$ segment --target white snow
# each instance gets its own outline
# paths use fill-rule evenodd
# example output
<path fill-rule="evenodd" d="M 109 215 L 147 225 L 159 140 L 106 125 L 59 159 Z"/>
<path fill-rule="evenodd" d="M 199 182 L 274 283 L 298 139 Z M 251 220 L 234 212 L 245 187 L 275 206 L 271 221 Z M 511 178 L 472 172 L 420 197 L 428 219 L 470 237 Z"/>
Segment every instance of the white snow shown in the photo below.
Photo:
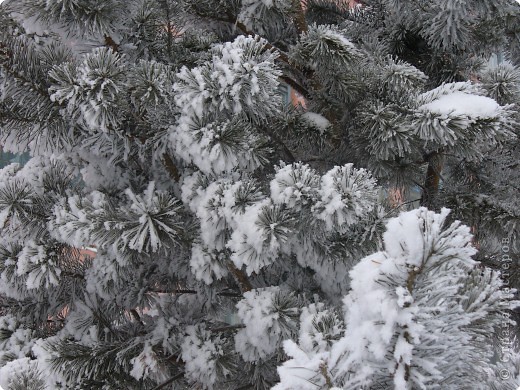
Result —
<path fill-rule="evenodd" d="M 435 344 L 445 331 L 439 329 L 447 326 L 454 332 L 459 332 L 469 319 L 460 314 L 456 323 L 451 311 L 462 310 L 459 297 L 448 300 L 430 300 L 421 293 L 421 289 L 430 288 L 435 291 L 442 289 L 444 296 L 450 297 L 459 294 L 459 278 L 464 277 L 471 266 L 475 264 L 471 257 L 476 250 L 467 244 L 472 240 L 468 228 L 455 221 L 451 226 L 443 226 L 449 212 L 444 208 L 440 214 L 422 208 L 401 214 L 387 223 L 387 231 L 384 235 L 384 249 L 361 260 L 351 271 L 351 290 L 344 299 L 344 313 L 345 329 L 343 337 L 334 339 L 329 346 L 326 339 L 312 327 L 327 311 L 322 304 L 312 305 L 303 309 L 300 319 L 300 335 L 298 343 L 288 339 L 283 345 L 285 351 L 290 358 L 278 368 L 281 381 L 274 389 L 279 390 L 326 388 L 323 375 L 325 369 L 332 384 L 354 389 L 369 387 L 385 376 L 396 390 L 409 389 L 411 382 L 419 388 L 426 388 L 444 377 L 439 367 L 446 364 L 442 354 L 449 353 L 440 346 L 436 349 Z M 343 325 L 339 323 L 332 333 L 341 337 Z M 485 316 L 489 309 L 487 308 L 478 315 Z M 459 339 L 454 341 L 455 345 L 461 345 Z M 411 380 L 405 374 L 408 369 Z"/>
<path fill-rule="evenodd" d="M 303 119 L 308 123 L 319 130 L 322 135 L 331 125 L 330 121 L 320 114 L 308 111 L 304 113 L 301 117 Z"/>
<path fill-rule="evenodd" d="M 340 231 L 346 227 L 355 223 L 365 216 L 372 210 L 375 205 L 376 201 L 375 179 L 372 178 L 370 173 L 364 169 L 355 169 L 351 163 L 340 167 L 336 166 L 325 174 L 321 179 L 321 188 L 319 192 L 321 199 L 314 207 L 316 217 L 324 221 L 328 230 L 336 230 Z"/>
<path fill-rule="evenodd" d="M 144 347 L 141 353 L 130 361 L 132 365 L 132 369 L 129 374 L 136 379 L 139 380 L 142 378 L 147 378 L 159 370 L 159 362 L 157 356 L 153 350 L 150 343 L 145 343 Z"/>
<path fill-rule="evenodd" d="M 500 107 L 496 101 L 488 97 L 471 94 L 459 91 L 457 91 L 441 96 L 430 103 L 425 104 L 419 107 L 419 110 L 423 110 L 447 116 L 452 115 L 467 116 L 471 118 L 493 118 L 498 115 Z"/>
<path fill-rule="evenodd" d="M 273 300 L 276 294 L 283 293 L 277 285 L 273 287 L 261 288 L 244 293 L 244 298 L 236 305 L 238 309 L 238 315 L 243 322 L 245 327 L 238 332 L 235 337 L 235 347 L 245 361 L 253 361 L 264 358 L 275 352 L 282 342 L 288 335 L 281 327 L 279 321 L 279 314 L 273 306 Z"/>
<path fill-rule="evenodd" d="M 320 183 L 320 177 L 315 170 L 305 164 L 295 163 L 296 164 L 282 165 L 277 170 L 275 177 L 270 184 L 271 196 L 274 204 L 285 204 L 289 207 L 298 209 L 307 204 L 314 203 L 318 196 L 318 190 Z"/>
<path fill-rule="evenodd" d="M 220 367 L 217 363 L 217 359 L 225 355 L 224 346 L 225 340 L 218 335 L 212 335 L 211 332 L 205 329 L 201 326 L 189 326 L 186 330 L 187 334 L 181 347 L 182 351 L 182 358 L 185 363 L 185 368 L 187 376 L 192 379 L 203 384 L 205 388 L 213 389 L 219 373 L 218 371 Z M 222 367 L 224 376 L 228 375 L 228 371 Z"/>
<path fill-rule="evenodd" d="M 228 274 L 227 268 L 224 265 L 228 258 L 220 259 L 219 253 L 215 251 L 211 251 L 199 244 L 195 243 L 192 246 L 192 252 L 190 260 L 190 267 L 197 280 L 201 280 L 209 285 L 215 280 L 219 280 Z"/>

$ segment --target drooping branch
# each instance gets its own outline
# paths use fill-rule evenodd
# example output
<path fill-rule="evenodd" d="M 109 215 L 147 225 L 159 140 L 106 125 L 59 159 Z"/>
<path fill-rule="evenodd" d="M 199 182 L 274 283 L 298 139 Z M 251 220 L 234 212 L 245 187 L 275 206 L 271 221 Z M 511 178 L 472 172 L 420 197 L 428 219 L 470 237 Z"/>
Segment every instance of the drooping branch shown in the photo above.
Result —
<path fill-rule="evenodd" d="M 196 290 L 188 289 L 177 289 L 173 290 L 161 289 L 149 289 L 145 292 L 149 293 L 164 294 L 178 295 L 185 294 L 196 294 L 200 293 Z M 222 291 L 215 294 L 218 296 L 234 298 L 241 298 L 242 296 L 240 293 L 231 291 Z"/>

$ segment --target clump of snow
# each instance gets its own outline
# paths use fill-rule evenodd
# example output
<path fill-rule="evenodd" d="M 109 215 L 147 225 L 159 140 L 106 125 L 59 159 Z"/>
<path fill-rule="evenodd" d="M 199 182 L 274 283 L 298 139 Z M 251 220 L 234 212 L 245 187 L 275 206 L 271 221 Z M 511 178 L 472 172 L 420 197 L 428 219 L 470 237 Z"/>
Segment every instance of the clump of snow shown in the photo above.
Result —
<path fill-rule="evenodd" d="M 119 273 L 118 265 L 115 259 L 105 253 L 97 253 L 96 257 L 92 260 L 92 264 L 86 272 L 86 289 L 92 296 L 97 295 L 103 299 L 108 300 L 113 298 L 114 289 L 119 285 L 121 275 Z"/>
<path fill-rule="evenodd" d="M 414 296 L 422 296 L 415 290 L 426 287 L 416 285 L 416 280 L 420 275 L 422 283 L 436 283 L 442 281 L 446 284 L 443 288 L 445 293 L 450 289 L 455 297 L 458 287 L 457 279 L 464 271 L 460 265 L 469 266 L 474 264 L 471 257 L 476 251 L 467 244 L 471 238 L 468 228 L 456 222 L 446 229 L 443 224 L 449 212 L 445 208 L 439 215 L 423 208 L 402 214 L 387 223 L 387 231 L 384 235 L 384 251 L 367 257 L 354 267 L 350 274 L 352 279 L 352 290 L 344 300 L 346 326 L 345 337 L 333 347 L 329 364 L 337 369 L 338 378 L 349 374 L 350 381 L 369 385 L 380 369 L 378 365 L 389 359 L 387 375 L 392 375 L 396 389 L 405 389 L 404 367 L 413 364 L 417 346 L 431 337 L 426 328 L 431 309 L 422 302 L 415 302 Z M 438 280 L 426 281 L 422 275 L 446 263 L 447 259 L 451 259 L 454 279 L 451 283 L 438 272 Z M 433 361 L 418 368 L 418 375 L 430 375 L 438 379 L 440 374 L 433 363 L 436 358 L 432 357 Z M 380 362 L 373 365 L 366 366 L 367 361 Z M 395 285 L 393 293 L 389 290 Z M 387 354 L 392 351 L 391 359 Z M 347 373 L 356 372 L 354 376 Z"/>
<path fill-rule="evenodd" d="M 128 187 L 125 192 L 128 202 L 115 207 L 103 193 L 95 191 L 81 198 L 75 195 L 59 200 L 54 209 L 54 219 L 50 221 L 49 227 L 53 235 L 60 241 L 65 241 L 75 247 L 85 247 L 96 241 L 97 248 L 105 248 L 110 245 L 116 251 L 123 252 L 128 248 L 141 252 L 157 252 L 162 248 L 176 242 L 180 224 L 177 215 L 180 205 L 174 194 L 168 192 L 155 189 L 155 182 L 151 181 L 142 193 L 137 193 Z M 104 229 L 108 231 L 118 230 L 120 233 L 116 240 L 109 239 L 105 236 L 95 236 L 97 229 Z"/>
<path fill-rule="evenodd" d="M 287 293 L 280 290 L 278 286 L 274 287 L 260 288 L 244 293 L 244 298 L 237 304 L 238 315 L 246 327 L 238 332 L 235 337 L 235 347 L 245 361 L 249 361 L 253 362 L 259 359 L 263 359 L 274 353 L 281 344 L 284 339 L 291 336 L 288 326 L 296 328 L 296 324 L 284 316 L 285 327 L 281 322 L 280 314 L 274 304 L 277 297 Z M 290 314 L 298 314 L 297 308 L 292 308 Z"/>
<path fill-rule="evenodd" d="M 9 355 L 14 356 L 17 358 L 23 358 L 30 355 L 31 349 L 34 343 L 33 337 L 35 333 L 31 330 L 22 328 L 16 319 L 12 315 L 0 316 L 0 330 L 4 335 L 4 336 L 0 341 L 0 362 L 9 359 Z M 7 338 L 5 335 L 10 335 Z"/>
<path fill-rule="evenodd" d="M 270 213 L 276 216 L 277 206 L 273 205 L 271 200 L 260 193 L 255 193 L 253 199 L 242 207 L 236 207 L 237 195 L 247 188 L 247 183 L 240 181 L 233 183 L 228 179 L 221 179 L 202 186 L 203 176 L 197 174 L 185 179 L 183 186 L 183 198 L 199 218 L 201 226 L 201 247 L 194 246 L 190 264 L 198 279 L 209 281 L 223 276 L 226 272 L 218 259 L 217 253 L 227 250 L 231 251 L 229 258 L 238 267 L 245 265 L 248 273 L 257 272 L 263 267 L 272 263 L 277 257 L 284 242 L 276 237 L 272 232 L 276 229 L 286 229 L 280 226 L 265 226 L 261 223 L 262 217 Z"/>
<path fill-rule="evenodd" d="M 444 146 L 455 146 L 460 140 L 479 139 L 481 144 L 494 145 L 501 141 L 514 137 L 509 119 L 509 112 L 510 106 L 501 106 L 494 100 L 488 97 L 479 95 L 483 92 L 477 87 L 468 82 L 457 82 L 444 84 L 417 97 L 417 109 L 415 116 L 414 131 L 422 140 Z M 478 160 L 482 158 L 482 153 L 477 147 L 464 147 L 460 151 L 467 160 Z"/>
<path fill-rule="evenodd" d="M 320 302 L 308 306 L 303 308 L 300 317 L 299 346 L 304 350 L 309 352 L 312 351 L 320 352 L 329 350 L 334 340 L 339 338 L 343 335 L 344 329 L 344 325 L 342 320 L 336 312 L 326 309 L 325 305 Z"/>
<path fill-rule="evenodd" d="M 82 167 L 80 172 L 86 189 L 93 191 L 102 188 L 116 188 L 119 190 L 123 190 L 130 185 L 130 179 L 128 173 L 123 170 L 114 164 L 110 164 L 108 161 L 101 158 L 88 155 L 87 157 L 89 162 Z"/>
<path fill-rule="evenodd" d="M 271 197 L 274 204 L 285 204 L 291 208 L 300 208 L 304 205 L 314 203 L 318 195 L 318 190 L 320 183 L 320 178 L 316 171 L 305 164 L 295 163 L 296 164 L 283 165 L 277 169 L 275 177 L 270 183 Z"/>
<path fill-rule="evenodd" d="M 72 246 L 78 248 L 92 244 L 91 235 L 94 224 L 92 220 L 92 215 L 88 215 L 88 206 L 93 205 L 91 199 L 81 198 L 74 194 L 66 199 L 62 199 L 56 203 L 53 211 L 54 215 L 54 219 L 49 222 L 49 229 L 55 238 L 67 243 Z M 105 202 L 103 193 L 95 193 L 90 194 L 97 199 L 96 205 L 98 210 L 97 214 L 102 210 Z"/>
<path fill-rule="evenodd" d="M 326 366 L 331 346 L 338 339 L 342 336 L 344 331 L 343 322 L 336 313 L 325 308 L 324 303 L 316 303 L 303 308 L 300 317 L 300 327 L 298 343 L 287 339 L 283 344 L 284 350 L 291 358 L 277 369 L 280 376 L 280 383 L 272 390 L 311 390 L 327 387 L 327 381 L 323 374 L 323 370 L 327 370 Z"/>
<path fill-rule="evenodd" d="M 225 263 L 228 259 L 227 254 L 222 254 L 216 251 L 211 251 L 199 244 L 196 243 L 192 245 L 192 252 L 190 260 L 190 267 L 197 280 L 201 280 L 209 285 L 215 280 L 219 280 L 226 276 L 228 273 Z"/>
<path fill-rule="evenodd" d="M 208 248 L 218 250 L 224 250 L 226 243 L 226 231 L 233 222 L 233 218 L 229 209 L 225 203 L 226 193 L 233 192 L 234 187 L 229 179 L 222 179 L 213 182 L 203 189 L 202 188 L 196 189 L 198 196 L 193 195 L 190 205 L 191 209 L 195 212 L 200 221 L 201 227 L 201 239 L 203 244 Z M 198 185 L 194 181 L 191 185 Z M 186 185 L 190 185 L 189 180 Z M 185 186 L 182 187 L 187 189 L 189 189 Z"/>
<path fill-rule="evenodd" d="M 117 128 L 120 120 L 120 111 L 118 107 L 119 99 L 125 88 L 123 76 L 126 65 L 122 56 L 105 47 L 93 50 L 84 56 L 82 62 L 78 64 L 77 70 L 74 63 L 65 63 L 54 67 L 49 74 L 54 83 L 49 89 L 52 101 L 66 104 L 66 109 L 70 115 L 81 122 L 92 132 L 102 131 L 107 132 L 112 128 Z"/>
<path fill-rule="evenodd" d="M 225 346 L 226 340 L 218 335 L 212 335 L 211 332 L 200 326 L 189 326 L 186 330 L 187 334 L 181 347 L 182 351 L 182 358 L 185 363 L 185 370 L 188 377 L 202 384 L 206 388 L 213 389 L 218 377 L 229 375 L 229 371 L 222 365 L 218 363 L 218 359 L 226 355 Z"/>
<path fill-rule="evenodd" d="M 17 273 L 19 276 L 24 275 L 26 278 L 26 285 L 28 289 L 36 289 L 42 287 L 49 288 L 52 286 L 56 286 L 59 284 L 61 271 L 56 260 L 59 253 L 47 253 L 47 248 L 42 245 L 38 245 L 33 241 L 28 241 L 19 255 L 17 263 Z"/>
<path fill-rule="evenodd" d="M 182 117 L 177 127 L 171 127 L 170 139 L 175 149 L 176 155 L 186 161 L 195 165 L 203 172 L 207 174 L 219 174 L 232 172 L 238 167 L 245 171 L 252 171 L 260 165 L 260 161 L 251 146 L 259 136 L 248 131 L 246 123 L 235 123 L 231 120 L 218 123 L 210 123 L 203 126 L 193 121 L 192 117 Z M 226 133 L 233 132 L 238 125 L 244 133 L 240 135 L 235 134 L 233 140 L 234 144 L 231 146 L 225 141 Z"/>
<path fill-rule="evenodd" d="M 249 206 L 244 213 L 236 216 L 237 229 L 232 232 L 231 239 L 227 242 L 227 247 L 232 250 L 231 259 L 237 267 L 241 267 L 245 264 L 248 275 L 258 271 L 265 266 L 273 263 L 278 256 L 283 242 L 277 238 L 272 232 L 277 226 L 263 226 L 260 222 L 261 217 L 275 208 L 269 198 Z"/>
<path fill-rule="evenodd" d="M 330 121 L 320 114 L 308 111 L 301 115 L 302 119 L 310 125 L 314 127 L 319 130 L 322 135 L 325 131 L 327 131 L 331 126 L 331 125 Z"/>
<path fill-rule="evenodd" d="M 341 167 L 335 167 L 324 175 L 321 180 L 321 186 L 319 193 L 321 198 L 315 206 L 315 214 L 317 218 L 325 222 L 327 229 L 331 230 L 335 229 L 340 230 L 346 226 L 352 225 L 367 215 L 375 206 L 377 193 L 376 188 L 376 181 L 372 178 L 370 173 L 364 169 L 355 169 L 352 164 L 347 164 Z"/>
<path fill-rule="evenodd" d="M 313 237 L 303 241 L 298 238 L 299 231 L 295 228 L 298 215 L 319 220 L 316 227 L 319 231 L 315 237 L 332 232 L 343 231 L 369 214 L 376 203 L 377 191 L 376 182 L 366 170 L 353 168 L 352 164 L 334 168 L 322 177 L 307 165 L 299 163 L 280 166 L 270 184 L 270 198 L 263 195 L 250 180 L 213 179 L 200 173 L 185 177 L 182 186 L 182 199 L 198 217 L 201 229 L 200 236 L 201 242 L 194 245 L 192 252 L 191 267 L 197 279 L 210 283 L 215 279 L 219 279 L 227 273 L 218 257 L 221 252 L 231 251 L 227 256 L 238 268 L 245 266 L 247 274 L 258 272 L 264 267 L 274 263 L 281 254 L 295 254 L 299 263 L 304 267 L 309 266 L 319 273 L 324 281 L 335 273 L 344 271 L 349 266 L 330 262 L 316 262 L 316 252 L 312 247 Z"/>
<path fill-rule="evenodd" d="M 448 116 L 452 115 L 465 116 L 476 119 L 481 118 L 495 118 L 500 112 L 500 105 L 494 100 L 490 98 L 459 91 L 456 91 L 449 94 L 444 95 L 429 103 L 423 105 L 419 107 L 419 110 L 429 111 L 430 112 Z"/>
<path fill-rule="evenodd" d="M 277 54 L 265 49 L 266 41 L 258 38 L 239 36 L 234 41 L 214 46 L 212 62 L 190 69 L 184 67 L 177 73 L 177 81 L 174 86 L 176 105 L 181 113 L 177 125 L 170 128 L 169 137 L 172 147 L 178 156 L 187 162 L 195 164 L 205 174 L 230 172 L 239 167 L 243 170 L 254 170 L 261 162 L 253 146 L 259 139 L 258 134 L 252 130 L 246 121 L 241 121 L 241 114 L 247 114 L 248 120 L 265 119 L 267 114 L 279 110 L 279 100 L 276 94 L 280 72 L 274 63 Z"/>
<path fill-rule="evenodd" d="M 23 358 L 15 359 L 6 363 L 3 367 L 0 368 L 0 390 L 6 389 L 7 390 L 13 388 L 12 384 L 16 377 L 24 373 L 32 372 L 36 374 L 41 374 L 37 376 L 42 379 L 43 377 L 40 370 L 38 370 L 38 362 L 27 357 Z"/>
<path fill-rule="evenodd" d="M 159 363 L 158 358 L 155 352 L 154 352 L 150 343 L 145 343 L 145 344 L 141 353 L 130 361 L 132 365 L 132 369 L 130 372 L 131 376 L 138 380 L 149 377 L 156 373 L 159 369 Z"/>
<path fill-rule="evenodd" d="M 326 370 L 326 362 L 329 355 L 327 351 L 318 353 L 306 351 L 302 349 L 292 340 L 286 340 L 283 344 L 285 353 L 291 358 L 278 367 L 278 371 L 280 378 L 280 383 L 273 387 L 272 390 L 312 390 L 328 388 L 326 379 L 322 374 L 324 367 Z"/>

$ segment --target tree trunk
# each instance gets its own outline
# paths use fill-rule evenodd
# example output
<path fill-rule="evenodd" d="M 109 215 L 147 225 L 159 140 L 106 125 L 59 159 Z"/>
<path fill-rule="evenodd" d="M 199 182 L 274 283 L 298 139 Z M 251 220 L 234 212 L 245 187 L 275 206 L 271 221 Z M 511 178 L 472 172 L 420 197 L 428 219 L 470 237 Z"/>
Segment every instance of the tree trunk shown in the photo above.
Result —
<path fill-rule="evenodd" d="M 442 169 L 444 164 L 444 155 L 439 151 L 435 151 L 437 152 L 430 153 L 427 158 L 428 164 L 426 175 L 421 198 L 420 205 L 426 207 L 430 209 L 434 209 L 435 199 L 439 191 L 439 187 L 441 176 Z"/>

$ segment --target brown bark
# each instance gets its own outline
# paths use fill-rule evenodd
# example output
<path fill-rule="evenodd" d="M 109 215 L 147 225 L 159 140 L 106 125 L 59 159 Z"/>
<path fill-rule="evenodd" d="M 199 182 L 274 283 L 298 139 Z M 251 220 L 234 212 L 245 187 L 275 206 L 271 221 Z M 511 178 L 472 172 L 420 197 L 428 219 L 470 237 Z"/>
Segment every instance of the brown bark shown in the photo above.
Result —
<path fill-rule="evenodd" d="M 406 288 L 412 297 L 413 293 L 416 277 L 421 273 L 423 269 L 423 265 L 420 267 L 416 267 L 410 270 L 406 283 Z M 410 374 L 411 368 L 409 364 L 404 363 L 404 379 L 407 383 L 410 379 Z M 411 336 L 406 325 L 404 327 L 405 330 L 403 335 L 405 339 L 408 343 L 412 344 Z M 400 364 L 403 364 L 402 358 L 400 361 L 396 363 L 395 368 L 397 370 Z M 410 307 L 411 303 L 407 302 L 402 306 L 405 308 Z"/>
<path fill-rule="evenodd" d="M 426 161 L 428 162 L 428 166 L 427 170 L 424 184 L 421 198 L 420 205 L 429 208 L 433 208 L 434 202 L 439 190 L 439 186 L 441 178 L 441 174 L 444 163 L 444 155 L 439 151 L 431 153 L 427 156 Z"/>
<path fill-rule="evenodd" d="M 119 46 L 110 36 L 105 36 L 105 46 L 111 48 L 114 52 L 118 52 Z"/>
<path fill-rule="evenodd" d="M 230 261 L 229 261 L 227 266 L 229 271 L 230 271 L 233 276 L 238 284 L 242 293 L 244 293 L 253 289 L 248 277 L 245 272 L 239 269 Z"/>
<path fill-rule="evenodd" d="M 177 183 L 180 179 L 180 175 L 177 167 L 171 158 L 167 153 L 163 153 L 163 163 L 169 174 L 172 179 Z"/>
<path fill-rule="evenodd" d="M 293 21 L 299 33 L 306 33 L 308 30 L 308 26 L 305 17 L 305 13 L 302 7 L 302 4 L 300 0 L 292 0 L 292 2 L 294 13 Z"/>

